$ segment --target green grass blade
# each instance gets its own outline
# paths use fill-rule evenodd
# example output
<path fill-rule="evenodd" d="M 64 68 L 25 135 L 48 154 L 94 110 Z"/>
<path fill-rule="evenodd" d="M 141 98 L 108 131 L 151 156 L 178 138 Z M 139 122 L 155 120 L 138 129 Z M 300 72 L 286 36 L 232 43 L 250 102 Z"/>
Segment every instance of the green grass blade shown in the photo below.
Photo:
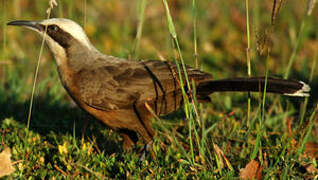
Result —
<path fill-rule="evenodd" d="M 143 28 L 145 12 L 146 7 L 147 3 L 147 0 L 139 0 L 139 6 L 137 12 L 138 10 L 138 24 L 137 31 L 133 48 L 132 53 L 133 56 L 136 61 L 139 57 L 140 44 Z"/>
<path fill-rule="evenodd" d="M 246 7 L 246 22 L 247 38 L 247 42 L 248 44 L 246 50 L 247 68 L 248 77 L 252 76 L 251 75 L 251 68 L 250 51 L 250 32 L 249 9 L 249 0 L 247 0 L 245 1 Z M 248 94 L 248 99 L 247 116 L 247 125 L 249 128 L 250 123 L 251 105 L 251 95 L 249 91 Z"/>
<path fill-rule="evenodd" d="M 298 158 L 301 154 L 302 153 L 304 152 L 305 145 L 308 141 L 309 137 L 312 132 L 312 128 L 313 130 L 315 116 L 318 110 L 318 105 L 317 103 L 316 107 L 312 113 L 309 120 L 309 126 L 306 132 L 305 136 L 302 141 L 301 145 L 298 149 L 295 159 L 299 159 Z"/>
<path fill-rule="evenodd" d="M 297 56 L 297 54 L 300 48 L 300 46 L 302 42 L 306 37 L 307 32 L 306 34 L 305 30 L 306 32 L 307 22 L 308 20 L 310 15 L 306 14 L 301 23 L 297 39 L 296 38 L 296 43 L 294 45 L 292 53 L 289 59 L 285 74 L 284 73 L 284 78 L 287 80 L 290 74 L 291 69 Z"/>
<path fill-rule="evenodd" d="M 312 82 L 315 70 L 317 63 L 318 56 L 318 52 L 316 50 L 314 57 L 313 63 L 311 67 L 311 70 L 309 78 L 309 83 Z M 309 102 L 309 97 L 306 97 L 301 110 L 301 114 L 300 127 L 301 127 L 304 121 L 305 115 L 307 110 L 308 100 Z"/>
<path fill-rule="evenodd" d="M 2 54 L 0 62 L 5 60 L 6 52 L 6 1 L 4 0 L 2 2 L 2 9 L 1 7 L 2 15 L 2 25 L 1 23 L 2 27 L 2 51 L 1 55 Z M 2 75 L 1 80 L 2 86 L 5 82 L 6 78 L 6 69 L 4 65 L 2 68 Z"/>
<path fill-rule="evenodd" d="M 192 0 L 192 8 L 193 24 L 193 35 L 194 51 L 195 67 L 196 68 L 198 69 L 199 67 L 198 59 L 197 38 L 197 4 L 196 0 Z"/>

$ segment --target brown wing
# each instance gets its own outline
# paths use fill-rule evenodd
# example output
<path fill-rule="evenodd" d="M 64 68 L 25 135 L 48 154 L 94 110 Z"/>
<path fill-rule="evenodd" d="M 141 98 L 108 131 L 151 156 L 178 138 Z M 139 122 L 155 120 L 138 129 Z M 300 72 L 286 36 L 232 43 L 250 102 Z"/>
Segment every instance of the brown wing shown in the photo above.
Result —
<path fill-rule="evenodd" d="M 180 85 L 179 75 L 177 70 L 176 65 L 170 62 L 156 61 L 148 61 L 144 62 L 145 69 L 147 69 L 153 80 L 153 83 L 151 91 L 151 100 L 148 94 L 146 94 L 139 99 L 140 106 L 147 102 L 152 108 L 156 114 L 161 115 L 170 113 L 175 111 L 180 108 L 183 104 L 183 99 L 181 90 Z M 186 67 L 188 75 L 190 81 L 194 80 L 197 85 L 203 82 L 209 81 L 212 79 L 211 75 L 198 70 L 188 66 Z M 183 72 L 182 74 L 183 82 L 186 83 Z"/>
<path fill-rule="evenodd" d="M 90 106 L 99 109 L 110 111 L 110 110 L 130 108 L 134 105 L 142 105 L 147 102 L 152 106 L 158 115 L 172 112 L 178 109 L 182 102 L 182 97 L 178 80 L 177 71 L 174 65 L 167 62 L 159 61 L 142 61 L 138 62 L 134 61 L 124 61 L 114 64 L 107 64 L 94 68 L 80 70 L 77 75 L 78 79 L 76 83 L 79 90 L 81 100 Z M 194 79 L 197 83 L 211 79 L 210 75 L 189 67 L 188 68 L 189 79 Z"/>

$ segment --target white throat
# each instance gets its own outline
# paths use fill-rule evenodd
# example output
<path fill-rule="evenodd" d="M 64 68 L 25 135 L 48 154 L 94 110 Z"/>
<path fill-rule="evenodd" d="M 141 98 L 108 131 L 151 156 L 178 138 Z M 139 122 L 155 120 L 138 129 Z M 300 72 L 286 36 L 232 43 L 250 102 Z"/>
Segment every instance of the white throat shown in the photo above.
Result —
<path fill-rule="evenodd" d="M 64 48 L 61 46 L 51 38 L 50 37 L 46 35 L 45 38 L 47 44 L 55 59 L 57 66 L 60 66 L 67 63 L 67 56 Z"/>

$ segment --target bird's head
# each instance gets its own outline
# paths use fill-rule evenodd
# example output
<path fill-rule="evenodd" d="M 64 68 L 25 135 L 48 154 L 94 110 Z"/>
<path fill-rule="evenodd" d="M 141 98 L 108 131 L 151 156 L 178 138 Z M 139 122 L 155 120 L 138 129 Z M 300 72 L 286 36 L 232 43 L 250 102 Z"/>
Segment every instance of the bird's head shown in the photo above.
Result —
<path fill-rule="evenodd" d="M 64 56 L 65 59 L 67 52 L 68 54 L 69 49 L 78 49 L 75 47 L 79 47 L 81 49 L 86 48 L 90 50 L 95 49 L 91 44 L 84 31 L 82 27 L 73 21 L 68 19 L 58 18 L 51 18 L 53 19 L 48 19 L 41 21 L 29 21 L 21 20 L 9 22 L 8 25 L 17 26 L 21 26 L 35 31 L 42 35 L 46 34 L 45 39 L 50 49 L 55 56 L 58 62 Z M 78 50 L 73 50 L 76 51 Z"/>
<path fill-rule="evenodd" d="M 53 41 L 59 45 L 64 48 L 69 48 L 67 47 L 71 46 L 72 41 L 76 40 L 80 43 L 88 47 L 92 46 L 84 31 L 80 25 L 71 20 L 62 18 L 51 18 L 53 19 L 48 19 L 41 21 L 29 21 L 21 20 L 9 22 L 8 25 L 20 26 L 28 28 L 37 32 L 41 34 L 42 35 L 44 35 L 46 27 L 47 25 L 47 29 L 46 33 L 48 38 L 47 41 Z"/>

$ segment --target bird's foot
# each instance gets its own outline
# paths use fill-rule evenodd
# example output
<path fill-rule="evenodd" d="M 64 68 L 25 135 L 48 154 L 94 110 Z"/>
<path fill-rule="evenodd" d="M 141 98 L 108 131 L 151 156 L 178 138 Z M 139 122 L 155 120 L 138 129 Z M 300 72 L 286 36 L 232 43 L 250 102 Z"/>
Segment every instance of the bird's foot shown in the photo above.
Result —
<path fill-rule="evenodd" d="M 138 161 L 138 164 L 141 168 L 142 163 L 144 160 L 146 156 L 147 152 L 152 151 L 151 148 L 152 150 L 152 141 L 146 144 L 145 145 L 141 153 L 141 155 Z"/>

